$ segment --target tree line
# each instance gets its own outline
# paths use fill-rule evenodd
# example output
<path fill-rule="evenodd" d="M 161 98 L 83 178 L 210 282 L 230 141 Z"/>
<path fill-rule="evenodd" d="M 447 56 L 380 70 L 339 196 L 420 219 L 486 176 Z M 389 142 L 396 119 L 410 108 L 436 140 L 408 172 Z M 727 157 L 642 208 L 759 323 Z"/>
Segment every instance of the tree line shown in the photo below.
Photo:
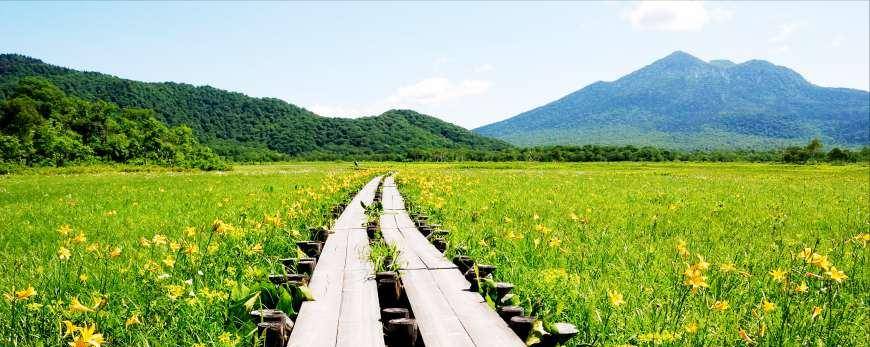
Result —
<path fill-rule="evenodd" d="M 383 154 L 376 153 L 347 155 L 325 152 L 310 152 L 293 157 L 298 160 L 345 160 L 400 161 L 408 162 L 417 161 L 451 162 L 456 161 L 491 161 L 495 162 L 518 161 L 561 162 L 621 162 L 625 161 L 648 162 L 684 161 L 691 162 L 773 162 L 797 164 L 819 163 L 823 162 L 838 163 L 870 162 L 870 147 L 864 147 L 859 150 L 844 149 L 836 147 L 826 152 L 822 150 L 822 144 L 818 139 L 814 139 L 806 146 L 793 146 L 781 149 L 761 150 L 672 150 L 649 146 L 618 146 L 596 145 L 570 146 L 544 146 L 498 150 L 481 150 L 458 148 L 453 149 L 437 148 L 415 148 L 408 151 Z"/>

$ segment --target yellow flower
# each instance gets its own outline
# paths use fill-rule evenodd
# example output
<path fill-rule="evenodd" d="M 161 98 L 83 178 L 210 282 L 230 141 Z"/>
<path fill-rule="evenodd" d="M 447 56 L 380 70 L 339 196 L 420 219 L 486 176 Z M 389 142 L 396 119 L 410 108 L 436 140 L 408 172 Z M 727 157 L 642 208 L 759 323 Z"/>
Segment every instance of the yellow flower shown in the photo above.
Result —
<path fill-rule="evenodd" d="M 698 330 L 698 328 L 697 323 L 693 322 L 687 324 L 684 328 L 687 333 L 693 334 L 697 332 Z"/>
<path fill-rule="evenodd" d="M 254 245 L 250 248 L 251 253 L 258 254 L 262 254 L 263 252 L 262 244 L 258 243 Z"/>
<path fill-rule="evenodd" d="M 60 260 L 68 260 L 71 256 L 71 251 L 68 249 L 64 247 L 60 247 L 60 248 L 57 253 Z"/>
<path fill-rule="evenodd" d="M 754 341 L 750 338 L 746 332 L 746 331 L 741 328 L 738 329 L 738 334 L 741 339 L 748 344 L 754 344 Z"/>
<path fill-rule="evenodd" d="M 831 265 L 827 257 L 819 254 L 814 253 L 811 258 L 809 262 L 809 263 L 823 269 L 828 270 L 831 266 Z"/>
<path fill-rule="evenodd" d="M 21 300 L 27 300 L 37 294 L 36 290 L 31 286 L 30 285 L 27 289 L 20 291 L 15 292 L 15 295 L 16 299 Z"/>
<path fill-rule="evenodd" d="M 69 320 L 65 320 L 61 322 L 64 324 L 65 328 L 63 337 L 72 336 L 75 332 L 79 330 L 80 328 L 75 325 L 70 321 Z"/>
<path fill-rule="evenodd" d="M 844 272 L 839 270 L 834 266 L 832 266 L 829 268 L 831 269 L 824 273 L 833 280 L 839 283 L 843 282 L 844 280 L 848 278 Z"/>
<path fill-rule="evenodd" d="M 93 312 L 93 309 L 90 308 L 82 304 L 81 303 L 77 297 L 73 297 L 70 302 L 69 309 L 72 312 L 82 313 L 89 312 Z"/>
<path fill-rule="evenodd" d="M 69 225 L 65 224 L 59 227 L 57 231 L 63 236 L 68 236 L 72 229 Z"/>
<path fill-rule="evenodd" d="M 73 238 L 73 241 L 77 243 L 83 243 L 87 241 L 87 239 L 84 233 L 83 232 L 79 232 L 75 238 Z"/>
<path fill-rule="evenodd" d="M 786 271 L 779 269 L 775 269 L 771 271 L 770 272 L 771 277 L 772 276 L 774 280 L 778 282 L 782 282 L 785 280 L 786 276 Z"/>
<path fill-rule="evenodd" d="M 707 277 L 703 275 L 703 273 L 697 264 L 688 267 L 684 272 L 684 285 L 691 287 L 692 294 L 696 293 L 700 289 L 709 287 L 706 281 Z"/>
<path fill-rule="evenodd" d="M 677 244 L 675 247 L 678 253 L 681 257 L 688 257 L 691 253 L 688 251 L 686 242 L 682 240 L 677 240 Z"/>
<path fill-rule="evenodd" d="M 580 218 L 573 212 L 571 212 L 569 217 L 570 217 L 571 220 L 577 222 L 575 221 L 579 221 Z"/>
<path fill-rule="evenodd" d="M 715 311 L 723 312 L 729 308 L 730 306 L 728 302 L 729 301 L 718 301 L 718 300 L 714 302 L 714 303 L 710 308 Z"/>
<path fill-rule="evenodd" d="M 719 266 L 721 272 L 726 273 L 735 272 L 736 270 L 736 268 L 734 264 L 729 262 L 727 263 L 720 264 L 720 268 Z"/>
<path fill-rule="evenodd" d="M 146 247 L 150 247 L 152 242 L 144 237 L 140 237 L 140 238 L 139 242 L 141 246 Z"/>
<path fill-rule="evenodd" d="M 191 255 L 195 254 L 199 252 L 199 248 L 198 247 L 196 244 L 190 244 L 185 248 L 185 252 L 187 255 Z"/>
<path fill-rule="evenodd" d="M 168 297 L 173 301 L 179 298 L 184 292 L 184 287 L 180 285 L 168 285 L 167 287 L 166 285 L 167 293 Z"/>
<path fill-rule="evenodd" d="M 540 218 L 540 216 L 536 213 L 534 214 L 533 215 L 533 220 L 539 220 Z"/>
<path fill-rule="evenodd" d="M 167 243 L 167 237 L 161 234 L 155 234 L 152 239 L 152 243 L 156 245 L 163 245 Z"/>
<path fill-rule="evenodd" d="M 184 230 L 187 237 L 194 237 L 196 234 L 196 229 L 192 227 L 186 227 L 185 230 Z"/>
<path fill-rule="evenodd" d="M 549 242 L 549 246 L 554 248 L 559 247 L 562 242 L 559 238 L 555 237 L 553 237 Z"/>
<path fill-rule="evenodd" d="M 703 256 L 699 254 L 697 254 L 698 262 L 696 265 L 696 267 L 700 270 L 706 270 L 708 269 L 710 264 L 704 260 Z"/>
<path fill-rule="evenodd" d="M 608 291 L 608 298 L 610 302 L 610 304 L 614 307 L 618 307 L 623 304 L 625 303 L 624 299 L 622 294 L 615 290 L 611 290 L 613 291 Z"/>
<path fill-rule="evenodd" d="M 232 334 L 228 332 L 225 332 L 218 336 L 219 341 L 223 344 L 229 345 L 233 343 L 234 338 L 233 334 Z"/>
<path fill-rule="evenodd" d="M 802 259 L 804 259 L 805 262 L 809 263 L 812 259 L 813 253 L 812 249 L 807 247 L 802 250 L 802 251 L 798 253 L 798 257 Z"/>
<path fill-rule="evenodd" d="M 115 247 L 109 254 L 111 258 L 116 258 L 120 256 L 122 251 L 123 250 L 119 247 Z"/>
<path fill-rule="evenodd" d="M 795 286 L 795 291 L 799 293 L 806 293 L 808 290 L 809 289 L 806 283 L 807 282 L 801 282 L 800 284 Z"/>
<path fill-rule="evenodd" d="M 174 241 L 170 243 L 170 248 L 172 251 L 173 252 L 177 252 L 181 247 L 181 245 L 177 242 Z"/>
<path fill-rule="evenodd" d="M 89 277 L 87 274 L 81 274 L 80 273 L 79 278 L 82 283 L 87 282 L 87 281 Z"/>
<path fill-rule="evenodd" d="M 174 267 L 175 263 L 175 259 L 172 256 L 168 255 L 161 261 L 161 262 L 165 264 L 166 266 L 171 268 Z"/>
<path fill-rule="evenodd" d="M 811 317 L 811 319 L 815 319 L 821 314 L 823 310 L 822 308 L 818 306 L 814 306 L 812 310 Z"/>
<path fill-rule="evenodd" d="M 90 346 L 96 347 L 100 347 L 104 342 L 103 334 L 95 333 L 95 325 L 88 326 L 79 328 L 79 337 L 74 341 L 69 344 L 76 347 L 83 345 L 81 343 L 83 342 Z"/>
<path fill-rule="evenodd" d="M 769 301 L 766 298 L 762 300 L 761 306 L 763 311 L 767 313 L 768 313 L 776 309 L 776 304 L 773 303 Z"/>
<path fill-rule="evenodd" d="M 132 325 L 139 324 L 141 323 L 137 313 L 133 313 L 125 322 L 125 328 L 127 328 Z"/>

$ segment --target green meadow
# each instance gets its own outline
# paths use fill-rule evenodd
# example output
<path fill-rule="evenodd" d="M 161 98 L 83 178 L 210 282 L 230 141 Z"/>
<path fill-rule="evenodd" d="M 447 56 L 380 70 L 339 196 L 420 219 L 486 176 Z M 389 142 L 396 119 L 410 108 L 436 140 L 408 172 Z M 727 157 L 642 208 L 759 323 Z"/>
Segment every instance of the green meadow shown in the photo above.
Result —
<path fill-rule="evenodd" d="M 497 265 L 496 280 L 515 283 L 520 305 L 546 322 L 572 322 L 582 331 L 569 345 L 866 345 L 868 314 L 867 240 L 870 229 L 870 169 L 865 165 L 829 166 L 793 166 L 768 164 L 506 163 L 395 164 L 377 164 L 377 168 L 395 170 L 400 188 L 414 210 L 424 212 L 450 230 L 448 256 L 463 252 L 482 262 Z M 297 163 L 238 167 L 228 172 L 171 171 L 163 169 L 97 168 L 42 169 L 0 177 L 0 346 L 62 346 L 91 333 L 90 340 L 113 346 L 251 346 L 251 326 L 238 319 L 236 303 L 266 283 L 267 274 L 282 271 L 278 259 L 297 254 L 294 241 L 307 239 L 308 228 L 330 224 L 329 210 L 381 170 L 356 170 L 348 163 Z"/>
<path fill-rule="evenodd" d="M 449 253 L 466 253 L 481 262 L 497 265 L 496 279 L 513 283 L 524 307 L 547 321 L 566 321 L 577 325 L 581 333 L 571 341 L 572 345 L 687 345 L 865 345 L 868 334 L 868 302 L 867 244 L 870 228 L 870 171 L 867 166 L 796 166 L 757 164 L 672 164 L 612 163 L 608 164 L 480 164 L 412 165 L 399 169 L 400 188 L 413 205 L 449 230 Z"/>
<path fill-rule="evenodd" d="M 371 173 L 351 170 L 351 164 L 294 164 L 290 165 L 240 166 L 229 172 L 163 171 L 124 172 L 107 168 L 74 168 L 0 176 L 0 290 L 4 295 L 0 303 L 0 346 L 64 346 L 75 339 L 90 342 L 102 341 L 110 346 L 210 346 L 235 345 L 250 340 L 251 325 L 236 324 L 232 302 L 267 281 L 267 275 L 281 270 L 277 259 L 296 255 L 295 241 L 308 238 L 308 228 L 329 224 L 329 210 L 367 180 Z"/>

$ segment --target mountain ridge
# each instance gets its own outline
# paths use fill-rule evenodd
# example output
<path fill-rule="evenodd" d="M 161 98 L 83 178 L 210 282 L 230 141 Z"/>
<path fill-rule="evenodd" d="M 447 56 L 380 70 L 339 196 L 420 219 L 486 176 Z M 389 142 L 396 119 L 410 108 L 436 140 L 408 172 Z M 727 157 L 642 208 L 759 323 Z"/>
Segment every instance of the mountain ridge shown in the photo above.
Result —
<path fill-rule="evenodd" d="M 598 81 L 554 101 L 505 120 L 474 129 L 478 133 L 502 139 L 517 145 L 592 144 L 621 145 L 649 145 L 680 149 L 774 148 L 806 142 L 809 138 L 820 137 L 827 143 L 857 147 L 868 144 L 869 132 L 870 98 L 866 91 L 843 88 L 827 88 L 814 85 L 793 70 L 762 60 L 750 60 L 739 64 L 722 60 L 707 62 L 682 51 L 678 51 L 611 82 Z"/>
<path fill-rule="evenodd" d="M 46 78 L 68 94 L 90 100 L 104 100 L 126 107 L 153 109 L 161 120 L 171 126 L 183 124 L 190 126 L 200 140 L 224 154 L 246 148 L 279 152 L 289 155 L 300 155 L 330 153 L 345 156 L 400 153 L 419 148 L 453 148 L 504 149 L 512 147 L 503 141 L 488 138 L 447 122 L 409 110 L 390 110 L 378 115 L 351 119 L 320 116 L 304 108 L 276 98 L 258 98 L 209 86 L 198 86 L 175 82 L 141 82 L 96 72 L 86 72 L 48 64 L 38 59 L 16 54 L 0 54 L 0 99 L 8 98 L 18 80 L 29 75 Z"/>

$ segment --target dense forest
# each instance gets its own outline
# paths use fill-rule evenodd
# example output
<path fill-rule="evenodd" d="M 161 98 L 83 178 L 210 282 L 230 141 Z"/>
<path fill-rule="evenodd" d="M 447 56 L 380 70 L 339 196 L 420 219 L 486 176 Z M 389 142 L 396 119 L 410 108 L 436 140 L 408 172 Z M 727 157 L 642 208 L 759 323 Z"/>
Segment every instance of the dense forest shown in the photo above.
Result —
<path fill-rule="evenodd" d="M 93 101 L 104 100 L 125 107 L 152 109 L 158 119 L 171 126 L 188 125 L 201 142 L 211 147 L 219 154 L 233 160 L 264 161 L 286 158 L 290 156 L 343 156 L 403 153 L 415 148 L 426 148 L 500 150 L 511 148 L 507 143 L 476 134 L 468 130 L 410 110 L 392 110 L 378 116 L 353 119 L 321 117 L 309 111 L 278 99 L 249 97 L 240 93 L 230 92 L 206 86 L 199 87 L 177 83 L 148 83 L 124 79 L 95 72 L 83 72 L 51 65 L 26 56 L 3 53 L 0 57 L 0 99 L 8 97 L 20 79 L 27 76 L 38 76 L 49 80 L 69 95 Z"/>
<path fill-rule="evenodd" d="M 53 84 L 43 78 L 29 77 L 21 80 L 0 106 L 0 162 L 23 165 L 62 166 L 69 163 L 90 162 L 117 162 L 139 164 L 152 164 L 209 170 L 226 168 L 226 164 L 209 148 L 200 144 L 189 127 L 182 125 L 170 127 L 158 120 L 152 110 L 120 107 L 105 101 L 89 101 L 67 95 Z"/>

